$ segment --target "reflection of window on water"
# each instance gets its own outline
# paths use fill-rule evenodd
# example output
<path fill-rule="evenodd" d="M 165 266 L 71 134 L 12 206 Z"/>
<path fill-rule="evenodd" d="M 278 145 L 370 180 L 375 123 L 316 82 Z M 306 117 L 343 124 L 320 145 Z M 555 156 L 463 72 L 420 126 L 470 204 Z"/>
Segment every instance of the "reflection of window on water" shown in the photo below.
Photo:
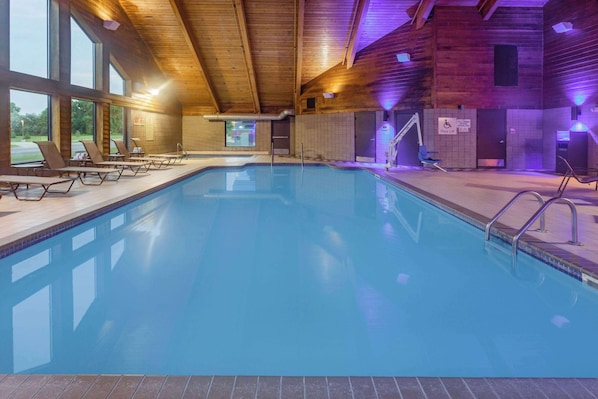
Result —
<path fill-rule="evenodd" d="M 125 215 L 123 214 L 119 214 L 111 219 L 110 222 L 110 229 L 113 230 L 125 224 Z"/>
<path fill-rule="evenodd" d="M 96 267 L 95 258 L 92 258 L 76 267 L 72 271 L 73 293 L 73 331 L 75 330 L 96 298 Z"/>
<path fill-rule="evenodd" d="M 225 142 L 227 147 L 255 147 L 255 135 L 256 121 L 225 121 Z"/>
<path fill-rule="evenodd" d="M 50 313 L 51 309 L 50 300 L 50 287 L 46 286 L 13 307 L 12 312 L 13 369 L 15 373 L 26 371 L 26 370 L 46 364 L 51 361 L 51 332 Z"/>
<path fill-rule="evenodd" d="M 112 271 L 124 253 L 125 247 L 125 241 L 126 240 L 122 239 L 121 240 L 117 242 L 111 246 L 111 269 Z"/>
<path fill-rule="evenodd" d="M 12 283 L 24 277 L 49 264 L 50 262 L 50 251 L 51 250 L 47 249 L 22 261 L 13 265 L 12 268 Z"/>
<path fill-rule="evenodd" d="M 95 240 L 95 228 L 91 228 L 73 237 L 72 238 L 72 250 L 74 251 L 91 242 Z"/>

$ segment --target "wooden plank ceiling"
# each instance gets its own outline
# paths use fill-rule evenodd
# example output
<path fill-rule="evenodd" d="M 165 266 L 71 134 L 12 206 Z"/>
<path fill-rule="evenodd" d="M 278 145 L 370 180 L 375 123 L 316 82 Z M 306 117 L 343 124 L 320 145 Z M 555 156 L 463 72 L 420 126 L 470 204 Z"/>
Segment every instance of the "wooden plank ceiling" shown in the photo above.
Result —
<path fill-rule="evenodd" d="M 147 45 L 166 79 L 165 83 L 173 87 L 186 114 L 220 113 L 277 113 L 289 109 L 295 109 L 303 85 L 332 67 L 342 63 L 350 68 L 359 61 L 358 52 L 404 24 L 413 24 L 413 30 L 423 26 L 436 6 L 456 6 L 477 7 L 482 18 L 490 19 L 497 7 L 543 7 L 547 0 L 248 0 L 117 0 Z"/>

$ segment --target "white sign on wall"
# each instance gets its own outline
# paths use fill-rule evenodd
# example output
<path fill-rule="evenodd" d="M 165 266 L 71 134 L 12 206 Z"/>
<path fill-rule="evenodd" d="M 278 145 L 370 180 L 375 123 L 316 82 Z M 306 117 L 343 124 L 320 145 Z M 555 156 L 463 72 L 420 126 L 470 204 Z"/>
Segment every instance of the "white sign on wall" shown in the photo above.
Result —
<path fill-rule="evenodd" d="M 471 120 L 469 119 L 457 119 L 457 124 L 458 132 L 468 132 L 471 126 Z"/>
<path fill-rule="evenodd" d="M 456 135 L 457 133 L 457 118 L 439 117 L 438 120 L 438 134 L 441 135 Z"/>

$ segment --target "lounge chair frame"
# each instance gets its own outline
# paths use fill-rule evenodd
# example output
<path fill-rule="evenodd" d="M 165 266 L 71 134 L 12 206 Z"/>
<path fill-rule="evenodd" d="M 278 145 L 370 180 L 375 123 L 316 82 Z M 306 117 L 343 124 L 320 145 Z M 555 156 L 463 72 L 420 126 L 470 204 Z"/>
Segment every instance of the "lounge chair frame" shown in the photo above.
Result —
<path fill-rule="evenodd" d="M 0 182 L 9 185 L 9 191 L 12 192 L 16 199 L 20 201 L 39 201 L 44 198 L 47 193 L 56 193 L 65 194 L 69 192 L 77 178 L 46 177 L 34 176 L 4 175 L 0 175 Z M 43 190 L 41 195 L 38 197 L 34 197 L 18 196 L 17 191 L 22 185 L 26 185 L 28 189 L 30 185 L 37 185 L 41 186 Z M 50 188 L 56 184 L 70 183 L 66 190 L 57 190 L 51 191 Z"/>
<path fill-rule="evenodd" d="M 83 144 L 88 154 L 90 161 L 96 166 L 100 167 L 105 166 L 122 169 L 121 174 L 125 169 L 129 169 L 135 177 L 140 172 L 148 172 L 149 168 L 152 165 L 148 162 L 118 161 L 105 161 L 99 149 L 94 141 L 88 140 L 79 141 Z"/>
<path fill-rule="evenodd" d="M 114 180 L 118 180 L 122 173 L 122 169 L 118 168 L 104 168 L 80 166 L 68 166 L 62 157 L 56 145 L 53 141 L 44 141 L 42 142 L 35 142 L 38 146 L 44 158 L 46 168 L 50 171 L 58 173 L 59 177 L 70 176 L 73 172 L 81 182 L 83 185 L 101 185 L 109 175 L 113 174 L 117 176 Z M 95 179 L 91 180 L 87 178 L 88 175 L 97 176 L 99 181 Z"/>
<path fill-rule="evenodd" d="M 170 154 L 166 153 L 160 154 L 146 154 L 146 157 L 166 158 L 171 160 L 171 164 L 175 164 L 177 161 L 182 164 L 182 160 L 188 157 L 188 153 L 184 149 L 181 143 L 177 143 L 177 154 Z M 141 148 L 140 142 L 140 138 L 131 138 L 131 140 L 135 146 Z"/>
<path fill-rule="evenodd" d="M 169 158 L 159 157 L 150 157 L 134 156 L 130 153 L 123 140 L 117 139 L 112 139 L 113 143 L 114 142 L 119 154 L 123 156 L 125 161 L 138 162 L 148 162 L 154 167 L 158 169 L 164 166 L 170 165 L 173 161 Z"/>
<path fill-rule="evenodd" d="M 562 179 L 557 191 L 558 197 L 562 196 L 571 178 L 573 178 L 580 183 L 585 184 L 590 184 L 594 182 L 596 183 L 595 190 L 598 190 L 598 175 L 594 176 L 588 176 L 584 177 L 577 174 L 573 168 L 565 158 L 559 155 L 557 157 L 563 162 L 567 169 Z M 589 171 L 594 169 L 588 169 Z"/>

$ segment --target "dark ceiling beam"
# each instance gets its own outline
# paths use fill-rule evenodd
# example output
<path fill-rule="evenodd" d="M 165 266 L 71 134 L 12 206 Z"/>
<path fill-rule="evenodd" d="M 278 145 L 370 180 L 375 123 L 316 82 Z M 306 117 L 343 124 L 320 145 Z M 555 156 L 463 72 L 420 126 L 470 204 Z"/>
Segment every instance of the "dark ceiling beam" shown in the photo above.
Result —
<path fill-rule="evenodd" d="M 480 0 L 477 6 L 478 11 L 480 12 L 483 18 L 484 21 L 489 20 L 498 7 L 500 2 L 500 0 Z"/>
<path fill-rule="evenodd" d="M 302 78 L 303 38 L 304 30 L 305 4 L 305 0 L 295 0 L 294 42 L 295 72 L 294 103 L 295 111 L 298 113 L 300 109 L 301 84 Z"/>
<path fill-rule="evenodd" d="M 411 23 L 416 25 L 415 26 L 417 30 L 423 27 L 427 20 L 437 0 L 420 0 L 420 2 Z"/>
<path fill-rule="evenodd" d="M 355 0 L 356 2 L 355 13 L 350 30 L 350 35 L 345 52 L 343 63 L 346 63 L 347 69 L 351 68 L 354 62 L 361 35 L 366 18 L 370 0 Z"/>
<path fill-rule="evenodd" d="M 234 0 L 234 5 L 236 16 L 238 30 L 242 41 L 243 51 L 248 80 L 249 82 L 251 95 L 254 105 L 254 112 L 260 114 L 261 110 L 256 80 L 255 71 L 253 64 L 246 20 L 243 0 Z"/>
<path fill-rule="evenodd" d="M 181 4 L 181 0 L 169 0 L 171 7 L 178 22 L 181 28 L 182 33 L 194 59 L 198 67 L 199 74 L 204 80 L 206 84 L 206 88 L 209 94 L 212 103 L 217 113 L 221 112 L 221 108 L 216 97 L 214 87 L 209 77 L 205 71 L 205 64 L 199 54 L 199 49 L 200 47 L 192 34 L 192 30 L 189 28 L 192 26 L 185 14 L 181 12 L 182 7 Z"/>

